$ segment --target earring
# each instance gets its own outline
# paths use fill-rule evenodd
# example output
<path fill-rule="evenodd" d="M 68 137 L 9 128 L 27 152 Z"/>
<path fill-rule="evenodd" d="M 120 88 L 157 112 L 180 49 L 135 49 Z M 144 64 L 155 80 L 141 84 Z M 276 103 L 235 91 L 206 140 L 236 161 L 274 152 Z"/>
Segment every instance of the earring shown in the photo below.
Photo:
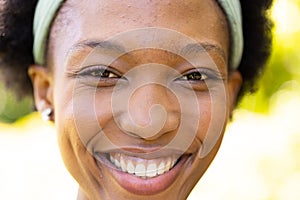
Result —
<path fill-rule="evenodd" d="M 46 108 L 45 110 L 41 112 L 42 119 L 45 121 L 49 121 L 53 112 L 51 108 Z"/>

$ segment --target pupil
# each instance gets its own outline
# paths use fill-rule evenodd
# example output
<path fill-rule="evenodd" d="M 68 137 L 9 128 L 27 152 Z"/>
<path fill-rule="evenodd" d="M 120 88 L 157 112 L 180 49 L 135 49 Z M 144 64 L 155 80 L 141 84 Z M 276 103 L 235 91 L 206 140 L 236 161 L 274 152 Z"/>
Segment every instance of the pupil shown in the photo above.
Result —
<path fill-rule="evenodd" d="M 200 73 L 198 72 L 194 72 L 188 75 L 188 79 L 193 80 L 201 80 L 202 77 Z"/>
<path fill-rule="evenodd" d="M 105 71 L 100 72 L 101 76 L 104 77 L 109 77 L 109 72 L 105 70 Z"/>
<path fill-rule="evenodd" d="M 109 72 L 106 70 L 102 71 L 104 70 L 98 70 L 91 73 L 92 76 L 104 77 L 108 77 L 109 76 Z"/>

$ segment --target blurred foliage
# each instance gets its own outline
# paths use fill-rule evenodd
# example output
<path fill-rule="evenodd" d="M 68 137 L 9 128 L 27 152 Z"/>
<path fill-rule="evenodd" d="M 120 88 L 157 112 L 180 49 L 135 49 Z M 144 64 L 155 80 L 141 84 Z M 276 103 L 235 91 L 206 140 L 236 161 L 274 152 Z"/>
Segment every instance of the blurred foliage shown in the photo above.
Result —
<path fill-rule="evenodd" d="M 258 91 L 254 94 L 246 95 L 239 106 L 248 110 L 260 113 L 269 113 L 270 109 L 270 104 L 276 93 L 285 90 L 296 92 L 300 92 L 300 54 L 298 48 L 298 44 L 300 44 L 300 25 L 299 21 L 300 17 L 300 0 L 276 0 L 274 4 L 272 11 L 270 14 L 275 23 L 274 33 L 273 50 L 271 57 L 262 76 L 257 85 Z"/>
<path fill-rule="evenodd" d="M 1 122 L 10 123 L 15 121 L 21 117 L 22 117 L 28 114 L 33 111 L 33 102 L 32 98 L 27 97 L 23 99 L 17 99 L 14 93 L 10 91 L 5 90 L 4 86 L 0 85 L 0 120 Z"/>

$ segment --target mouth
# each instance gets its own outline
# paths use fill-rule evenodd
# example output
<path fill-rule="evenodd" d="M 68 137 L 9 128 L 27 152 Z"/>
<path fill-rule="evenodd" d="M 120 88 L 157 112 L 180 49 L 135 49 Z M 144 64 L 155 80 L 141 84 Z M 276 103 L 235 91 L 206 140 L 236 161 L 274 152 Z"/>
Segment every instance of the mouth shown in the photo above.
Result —
<path fill-rule="evenodd" d="M 111 173 L 118 184 L 128 191 L 137 194 L 143 195 L 147 195 L 156 194 L 167 189 L 175 180 L 179 175 L 188 159 L 192 155 L 182 154 L 184 155 L 176 154 L 172 155 L 168 155 L 156 158 L 144 158 L 137 156 L 128 155 L 123 153 L 110 152 L 112 153 L 98 153 L 95 155 L 96 161 L 99 167 L 106 167 Z"/>
<path fill-rule="evenodd" d="M 111 154 L 107 154 L 108 158 L 110 161 L 117 169 L 122 171 L 122 172 L 130 174 L 144 179 L 156 177 L 165 173 L 172 169 L 179 159 L 181 157 L 177 156 L 170 156 L 162 158 L 154 159 L 149 160 L 136 157 L 129 156 L 121 153 L 109 153 Z"/>

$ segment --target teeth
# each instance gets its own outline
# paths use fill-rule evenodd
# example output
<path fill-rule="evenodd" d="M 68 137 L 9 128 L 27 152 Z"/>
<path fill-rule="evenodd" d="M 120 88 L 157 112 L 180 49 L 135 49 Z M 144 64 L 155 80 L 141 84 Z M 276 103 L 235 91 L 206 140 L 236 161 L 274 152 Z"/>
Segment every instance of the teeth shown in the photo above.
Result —
<path fill-rule="evenodd" d="M 127 166 L 127 172 L 130 174 L 134 174 L 135 172 L 135 167 L 131 161 L 128 161 Z"/>
<path fill-rule="evenodd" d="M 171 165 L 172 163 L 171 158 L 168 158 L 165 166 L 165 171 L 169 171 L 170 167 L 171 169 Z"/>
<path fill-rule="evenodd" d="M 167 172 L 174 167 L 179 157 L 177 156 L 168 157 L 150 160 L 135 157 L 131 157 L 124 154 L 116 153 L 111 153 L 110 156 L 110 160 L 112 164 L 113 164 L 122 171 L 126 173 L 132 174 L 139 177 L 144 178 L 152 178 L 163 174 Z"/>
<path fill-rule="evenodd" d="M 160 175 L 164 173 L 165 171 L 165 163 L 163 162 L 162 161 L 158 167 L 158 175 Z"/>
<path fill-rule="evenodd" d="M 111 162 L 115 164 L 115 160 L 114 157 L 110 157 Z"/>
<path fill-rule="evenodd" d="M 123 172 L 127 172 L 127 166 L 123 157 L 122 155 L 120 158 L 120 162 L 121 168 Z M 111 157 L 112 157 L 112 156 L 111 155 Z"/>
<path fill-rule="evenodd" d="M 175 159 L 171 159 L 171 167 L 175 165 L 176 160 Z"/>
<path fill-rule="evenodd" d="M 155 163 L 152 163 L 148 165 L 147 168 L 146 176 L 149 177 L 155 177 L 157 174 L 157 167 Z"/>
<path fill-rule="evenodd" d="M 135 175 L 141 177 L 145 177 L 146 175 L 146 169 L 144 164 L 139 163 L 139 164 L 136 165 L 135 171 Z"/>
<path fill-rule="evenodd" d="M 119 161 L 117 160 L 116 159 L 114 163 L 116 167 L 117 166 L 119 169 L 121 166 L 121 165 Z"/>

